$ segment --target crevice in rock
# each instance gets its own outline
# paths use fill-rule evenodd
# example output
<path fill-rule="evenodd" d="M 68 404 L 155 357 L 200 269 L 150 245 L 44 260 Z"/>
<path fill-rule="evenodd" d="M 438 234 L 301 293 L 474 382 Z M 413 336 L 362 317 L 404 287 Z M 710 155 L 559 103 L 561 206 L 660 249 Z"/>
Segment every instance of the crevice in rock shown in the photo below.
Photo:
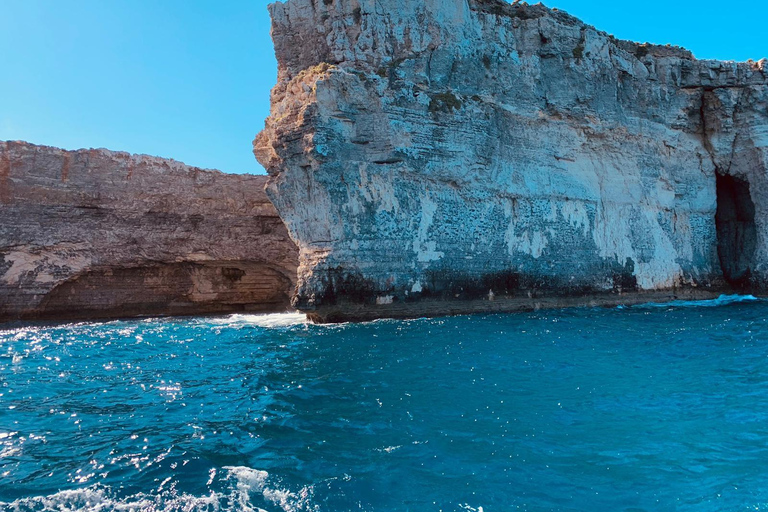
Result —
<path fill-rule="evenodd" d="M 708 98 L 712 93 L 709 91 L 703 90 L 700 101 L 700 109 L 699 113 L 700 117 L 700 125 L 702 141 L 704 148 L 709 156 L 716 169 L 717 167 L 717 163 L 715 157 L 715 151 L 711 140 L 710 139 L 709 128 L 707 121 L 707 112 Z"/>
<path fill-rule="evenodd" d="M 736 100 L 736 103 L 733 109 L 731 122 L 732 121 L 734 127 L 737 126 L 738 117 L 742 109 L 742 105 L 745 94 L 745 90 L 740 90 Z M 737 147 L 739 140 L 739 135 L 738 131 L 734 136 L 731 148 L 731 152 L 728 165 L 728 174 L 730 174 L 731 168 L 735 159 L 736 155 Z"/>
<path fill-rule="evenodd" d="M 716 177 L 717 197 L 716 225 L 718 245 L 718 254 L 723 275 L 726 281 L 737 290 L 746 291 L 751 285 L 757 241 L 757 233 L 755 221 L 755 207 L 750 194 L 750 187 L 747 181 L 736 177 L 717 173 Z"/>

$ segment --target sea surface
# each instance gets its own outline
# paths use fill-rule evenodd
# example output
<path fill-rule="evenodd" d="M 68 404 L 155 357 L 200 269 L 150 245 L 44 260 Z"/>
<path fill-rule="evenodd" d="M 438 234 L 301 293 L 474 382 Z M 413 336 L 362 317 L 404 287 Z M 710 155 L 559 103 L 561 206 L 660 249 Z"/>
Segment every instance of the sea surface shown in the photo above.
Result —
<path fill-rule="evenodd" d="M 529 313 L 315 326 L 296 314 L 183 319 L 158 319 L 44 326 L 18 326 L 0 331 L 0 510 L 39 511 L 59 510 L 242 511 L 727 511 L 768 509 L 768 302 L 748 297 L 722 297 L 718 300 L 608 309 L 575 309 Z"/>

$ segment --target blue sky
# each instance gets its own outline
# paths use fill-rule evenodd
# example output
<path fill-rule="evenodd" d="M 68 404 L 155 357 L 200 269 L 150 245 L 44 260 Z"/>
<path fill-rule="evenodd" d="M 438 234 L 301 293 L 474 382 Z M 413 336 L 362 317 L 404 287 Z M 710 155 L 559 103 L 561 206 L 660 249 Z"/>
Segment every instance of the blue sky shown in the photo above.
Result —
<path fill-rule="evenodd" d="M 189 164 L 232 172 L 264 173 L 251 154 L 251 141 L 262 126 L 269 109 L 269 92 L 276 79 L 276 65 L 270 38 L 266 0 L 0 0 L 0 140 L 15 139 L 67 148 L 100 147 L 174 158 Z M 550 0 L 546 5 L 563 9 L 620 38 L 686 46 L 699 58 L 739 60 L 768 58 L 768 33 L 765 29 L 768 7 L 765 0 L 730 3 L 707 1 L 666 1 Z"/>

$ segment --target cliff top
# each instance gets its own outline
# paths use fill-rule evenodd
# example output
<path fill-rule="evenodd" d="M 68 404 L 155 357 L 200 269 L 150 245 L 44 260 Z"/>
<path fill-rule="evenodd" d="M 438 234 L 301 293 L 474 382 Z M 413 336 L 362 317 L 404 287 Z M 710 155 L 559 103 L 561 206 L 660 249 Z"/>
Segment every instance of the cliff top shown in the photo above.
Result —
<path fill-rule="evenodd" d="M 511 3 L 505 0 L 283 0 L 269 5 L 273 20 L 273 37 L 284 78 L 294 76 L 300 71 L 323 62 L 334 64 L 366 63 L 375 66 L 404 59 L 408 56 L 446 43 L 451 40 L 458 41 L 472 32 L 465 32 L 468 11 L 492 17 L 511 19 L 512 27 L 537 23 L 542 28 L 546 19 L 550 29 L 560 27 L 564 33 L 571 34 L 588 31 L 609 40 L 611 44 L 644 62 L 648 58 L 672 58 L 699 63 L 704 68 L 712 69 L 731 68 L 734 74 L 747 75 L 759 70 L 768 82 L 768 59 L 743 62 L 696 59 L 692 52 L 679 46 L 642 43 L 621 39 L 587 24 L 575 16 L 556 8 L 550 8 L 541 3 L 532 4 L 518 1 Z M 401 27 L 394 31 L 387 31 L 379 21 L 371 23 L 365 20 L 391 17 L 386 24 Z"/>
<path fill-rule="evenodd" d="M 201 173 L 209 175 L 212 179 L 217 176 L 235 177 L 244 180 L 265 181 L 268 176 L 262 175 L 228 173 L 215 169 L 208 169 L 189 165 L 171 158 L 166 158 L 144 154 L 137 154 L 100 148 L 84 148 L 69 150 L 52 146 L 36 144 L 21 140 L 0 140 L 0 153 L 7 151 L 40 151 L 51 155 L 68 156 L 73 156 L 77 155 L 84 156 L 96 154 L 103 158 L 125 162 L 129 162 L 134 165 L 145 164 L 147 169 L 152 172 L 163 173 Z"/>
<path fill-rule="evenodd" d="M 469 0 L 471 9 L 478 11 L 499 16 L 505 16 L 524 20 L 548 17 L 563 25 L 579 27 L 583 29 L 591 29 L 599 34 L 607 37 L 623 49 L 632 53 L 649 54 L 656 57 L 676 57 L 685 59 L 696 60 L 692 52 L 680 46 L 651 44 L 619 39 L 612 35 L 593 26 L 587 24 L 578 18 L 557 8 L 550 8 L 540 2 L 536 4 L 530 4 L 526 2 L 520 2 L 510 3 L 505 0 Z"/>

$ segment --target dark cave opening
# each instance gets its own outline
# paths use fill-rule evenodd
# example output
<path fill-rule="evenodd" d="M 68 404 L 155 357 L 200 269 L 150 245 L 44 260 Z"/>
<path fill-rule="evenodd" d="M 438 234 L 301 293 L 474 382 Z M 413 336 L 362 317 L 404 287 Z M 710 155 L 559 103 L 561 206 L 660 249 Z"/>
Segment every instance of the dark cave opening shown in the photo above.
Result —
<path fill-rule="evenodd" d="M 733 287 L 739 290 L 747 290 L 751 283 L 757 239 L 757 232 L 755 222 L 755 207 L 750 194 L 750 186 L 746 180 L 717 173 L 716 178 L 717 203 L 716 226 L 718 242 L 718 254 L 724 278 Z"/>

